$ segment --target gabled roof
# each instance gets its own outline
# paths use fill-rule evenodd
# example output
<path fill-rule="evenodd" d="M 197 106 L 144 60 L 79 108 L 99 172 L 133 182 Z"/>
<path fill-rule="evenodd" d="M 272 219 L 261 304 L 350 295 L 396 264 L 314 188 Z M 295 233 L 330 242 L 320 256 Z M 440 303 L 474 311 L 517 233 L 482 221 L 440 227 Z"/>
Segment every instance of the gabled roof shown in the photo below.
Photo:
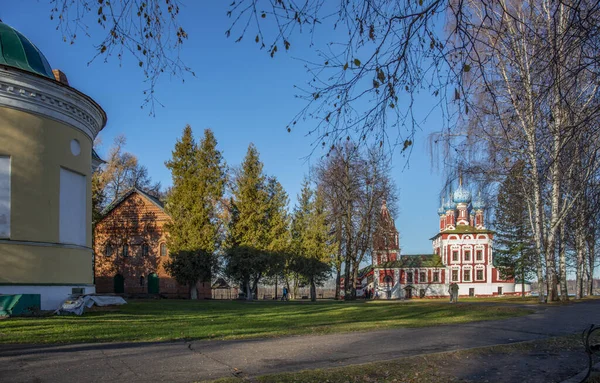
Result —
<path fill-rule="evenodd" d="M 392 261 L 380 264 L 376 267 L 380 268 L 408 268 L 431 267 L 445 267 L 440 258 L 437 254 L 416 254 L 412 255 L 402 255 L 400 260 Z"/>
<path fill-rule="evenodd" d="M 439 236 L 443 234 L 494 234 L 495 232 L 491 230 L 485 229 L 478 229 L 473 226 L 467 225 L 457 225 L 455 229 L 441 231 L 431 238 L 429 240 L 434 240 Z"/>
<path fill-rule="evenodd" d="M 232 287 L 221 277 L 220 277 L 212 284 L 211 288 L 214 289 L 228 289 Z"/>
<path fill-rule="evenodd" d="M 360 279 L 364 277 L 366 275 L 373 270 L 373 266 L 371 265 L 368 266 L 358 271 L 358 278 Z"/>
<path fill-rule="evenodd" d="M 147 193 L 140 189 L 134 187 L 120 197 L 115 200 L 102 211 L 102 216 L 106 216 L 108 214 L 124 201 L 130 196 L 135 193 L 137 193 L 147 199 L 164 212 L 164 206 L 162 202 L 157 198 Z"/>

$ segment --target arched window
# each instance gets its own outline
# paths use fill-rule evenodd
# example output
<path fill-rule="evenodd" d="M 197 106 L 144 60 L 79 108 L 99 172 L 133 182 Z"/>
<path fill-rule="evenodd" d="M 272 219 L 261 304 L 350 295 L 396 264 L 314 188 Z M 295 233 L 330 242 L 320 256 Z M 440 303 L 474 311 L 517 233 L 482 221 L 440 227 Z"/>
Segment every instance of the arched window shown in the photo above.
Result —
<path fill-rule="evenodd" d="M 166 243 L 161 243 L 160 246 L 160 256 L 163 257 L 167 255 L 167 250 Z"/>
<path fill-rule="evenodd" d="M 149 247 L 146 243 L 142 244 L 141 249 L 142 256 L 148 256 L 149 252 Z"/>
<path fill-rule="evenodd" d="M 114 250 L 112 244 L 108 243 L 110 244 L 106 244 L 105 249 L 105 256 L 108 257 L 112 257 L 113 255 Z"/>
<path fill-rule="evenodd" d="M 393 284 L 393 280 L 391 276 L 386 276 L 384 279 L 384 283 L 388 285 L 388 286 Z"/>

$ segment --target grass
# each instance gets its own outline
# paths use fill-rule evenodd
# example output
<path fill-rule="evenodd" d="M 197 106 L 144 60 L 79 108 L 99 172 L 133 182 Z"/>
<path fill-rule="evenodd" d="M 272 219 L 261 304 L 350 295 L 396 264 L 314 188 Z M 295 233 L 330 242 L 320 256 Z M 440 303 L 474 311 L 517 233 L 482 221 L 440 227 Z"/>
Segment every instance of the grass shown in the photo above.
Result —
<path fill-rule="evenodd" d="M 560 337 L 502 345 L 482 347 L 401 358 L 387 361 L 323 369 L 308 370 L 297 372 L 265 375 L 253 378 L 239 377 L 224 378 L 212 381 L 212 383 L 239 383 L 244 380 L 259 383 L 309 383 L 316 382 L 339 383 L 390 383 L 394 382 L 413 383 L 434 383 L 483 381 L 490 382 L 503 381 L 529 381 L 530 377 L 536 381 L 557 381 L 556 371 L 549 371 L 548 376 L 539 376 L 540 371 L 521 366 L 518 374 L 510 376 L 503 374 L 499 377 L 493 372 L 505 369 L 516 361 L 521 361 L 525 358 L 540 360 L 540 356 L 548 356 L 541 359 L 546 361 L 534 363 L 550 363 L 554 365 L 562 361 L 556 359 L 556 349 L 566 353 L 583 353 L 580 335 L 571 335 Z M 477 375 L 470 374 L 468 370 L 472 370 L 473 365 L 480 367 Z M 576 368 L 577 373 L 585 367 L 584 357 Z M 566 376 L 558 379 L 559 381 L 572 375 L 567 371 Z M 574 362 L 570 359 L 567 363 Z M 532 375 L 528 376 L 529 370 Z"/>
<path fill-rule="evenodd" d="M 88 312 L 81 316 L 55 316 L 39 318 L 11 318 L 0 321 L 0 344 L 19 343 L 35 344 L 140 341 L 168 341 L 184 339 L 235 339 L 308 334 L 320 334 L 372 330 L 396 327 L 418 327 L 501 319 L 530 314 L 530 310 L 500 305 L 473 305 L 466 303 L 453 304 L 438 301 L 430 302 L 425 300 L 406 304 L 391 302 L 358 302 L 348 303 L 332 301 L 312 303 L 306 302 L 254 302 L 163 300 L 132 300 L 126 305 L 105 310 Z"/>

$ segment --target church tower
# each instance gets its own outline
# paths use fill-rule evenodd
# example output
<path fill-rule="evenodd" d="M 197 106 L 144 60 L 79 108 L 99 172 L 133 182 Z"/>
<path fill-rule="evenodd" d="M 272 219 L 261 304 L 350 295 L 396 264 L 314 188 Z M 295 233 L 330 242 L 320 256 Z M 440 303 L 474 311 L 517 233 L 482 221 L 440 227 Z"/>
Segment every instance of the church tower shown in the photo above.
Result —
<path fill-rule="evenodd" d="M 400 251 L 398 233 L 393 220 L 387 207 L 386 201 L 384 199 L 377 222 L 375 231 L 373 235 L 373 265 L 379 265 L 399 260 L 400 256 Z"/>

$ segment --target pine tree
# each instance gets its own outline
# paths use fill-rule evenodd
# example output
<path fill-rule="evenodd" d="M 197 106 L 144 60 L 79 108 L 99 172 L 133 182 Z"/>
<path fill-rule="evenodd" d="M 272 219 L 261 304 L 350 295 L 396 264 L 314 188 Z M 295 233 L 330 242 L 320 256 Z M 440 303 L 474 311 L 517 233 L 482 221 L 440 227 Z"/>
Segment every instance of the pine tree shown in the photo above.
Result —
<path fill-rule="evenodd" d="M 521 278 L 522 292 L 524 296 L 524 289 L 525 279 L 535 271 L 535 243 L 531 227 L 526 198 L 524 191 L 526 182 L 523 162 L 517 162 L 511 169 L 509 173 L 500 186 L 497 199 L 495 230 L 495 259 L 504 278 Z"/>
<path fill-rule="evenodd" d="M 232 218 L 229 226 L 227 242 L 226 263 L 225 271 L 232 278 L 240 280 L 245 289 L 248 301 L 252 299 L 252 293 L 268 269 L 269 259 L 267 254 L 269 234 L 268 214 L 269 206 L 266 178 L 262 171 L 263 165 L 260 161 L 258 151 L 254 145 L 250 144 L 246 156 L 239 172 L 235 178 L 230 208 Z"/>
<path fill-rule="evenodd" d="M 291 238 L 290 237 L 290 217 L 288 211 L 289 198 L 283 187 L 275 177 L 269 177 L 267 184 L 268 201 L 267 216 L 268 226 L 267 243 L 267 247 L 270 257 L 269 268 L 267 275 L 269 282 L 275 284 L 275 299 L 277 299 L 277 289 L 279 280 L 285 277 L 285 270 L 289 260 L 289 254 Z"/>
<path fill-rule="evenodd" d="M 316 302 L 316 285 L 321 283 L 331 275 L 331 266 L 329 262 L 333 253 L 335 253 L 334 239 L 330 233 L 323 195 L 321 191 L 313 192 L 305 179 L 299 199 L 298 205 L 294 212 L 294 218 L 292 226 L 292 241 L 295 252 L 294 269 L 309 282 L 311 300 Z"/>
<path fill-rule="evenodd" d="M 221 152 L 216 148 L 217 142 L 211 130 L 206 130 L 199 146 L 195 143 L 191 127 L 186 125 L 181 140 L 177 141 L 172 159 L 165 164 L 172 172 L 173 185 L 168 196 L 165 208 L 172 220 L 165 226 L 169 234 L 168 239 L 170 258 L 165 264 L 165 268 L 178 282 L 189 286 L 192 299 L 197 299 L 196 283 L 210 280 L 212 271 L 216 264 L 216 252 L 218 244 L 218 204 L 224 194 L 225 178 L 225 165 Z"/>

